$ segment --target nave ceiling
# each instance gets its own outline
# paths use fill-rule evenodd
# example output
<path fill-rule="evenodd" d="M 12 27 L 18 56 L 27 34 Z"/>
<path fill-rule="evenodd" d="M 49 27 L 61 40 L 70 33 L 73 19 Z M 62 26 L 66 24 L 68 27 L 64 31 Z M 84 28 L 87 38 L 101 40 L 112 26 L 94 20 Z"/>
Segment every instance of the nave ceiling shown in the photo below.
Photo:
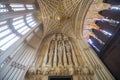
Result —
<path fill-rule="evenodd" d="M 58 33 L 62 33 L 67 35 L 71 37 L 75 37 L 80 36 L 81 33 L 82 35 L 82 26 L 84 19 L 85 16 L 88 9 L 90 5 L 93 0 L 38 0 L 39 6 L 40 6 L 40 10 L 41 14 L 44 27 L 44 36 L 51 34 Z"/>
<path fill-rule="evenodd" d="M 83 32 L 84 28 L 83 28 L 84 26 L 86 30 L 86 26 L 87 24 L 87 28 L 90 23 L 94 23 L 92 19 L 96 18 L 94 17 L 99 15 L 95 14 L 97 13 L 97 11 L 96 9 L 100 10 L 106 7 L 102 2 L 104 0 L 9 0 L 10 2 L 21 3 L 32 3 L 34 4 L 35 2 L 35 5 L 39 4 L 38 16 L 42 17 L 42 20 L 44 28 L 44 36 L 46 36 L 50 34 L 58 33 L 62 33 L 67 35 L 71 37 L 79 38 L 79 36 L 83 36 Z M 89 33 L 87 32 L 85 31 L 85 33 Z M 38 10 L 38 5 L 37 8 Z M 87 16 L 87 21 L 86 19 Z M 39 11 L 40 9 L 40 13 Z M 94 12 L 95 10 L 96 12 Z M 90 8 L 91 7 L 93 8 Z M 41 19 L 40 20 L 41 22 Z"/>
<path fill-rule="evenodd" d="M 17 2 L 28 3 L 32 3 L 34 4 L 35 2 L 35 5 L 39 4 L 40 12 L 38 11 L 38 17 L 39 15 L 42 19 L 43 24 L 44 28 L 44 36 L 46 36 L 50 34 L 58 33 L 62 33 L 67 35 L 71 37 L 79 38 L 79 36 L 83 36 L 83 32 L 84 28 L 82 27 L 84 27 L 91 22 L 93 22 L 92 18 L 98 14 L 93 14 L 91 13 L 89 14 L 90 11 L 93 11 L 99 8 L 104 9 L 101 7 L 105 7 L 102 2 L 104 0 L 24 0 L 26 1 L 22 0 L 23 1 L 19 0 L 10 0 L 8 1 L 19 3 Z M 90 18 L 90 20 L 88 21 L 86 20 L 86 16 L 88 15 L 87 19 L 89 16 Z M 90 8 L 93 4 L 94 8 L 92 7 L 90 10 Z M 92 8 L 94 10 L 91 10 Z M 94 5 L 95 3 L 95 7 Z M 37 8 L 38 9 L 38 5 Z M 85 20 L 85 24 L 84 22 Z M 41 19 L 40 20 L 41 22 Z"/>

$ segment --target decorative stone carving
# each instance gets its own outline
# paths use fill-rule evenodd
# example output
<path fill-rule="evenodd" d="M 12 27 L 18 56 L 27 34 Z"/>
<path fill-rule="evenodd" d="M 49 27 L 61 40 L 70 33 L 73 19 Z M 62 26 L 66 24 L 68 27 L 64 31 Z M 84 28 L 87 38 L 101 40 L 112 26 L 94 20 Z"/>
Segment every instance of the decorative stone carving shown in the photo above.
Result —
<path fill-rule="evenodd" d="M 53 39 L 50 44 L 49 52 L 48 55 L 48 59 L 47 57 L 48 61 L 46 64 L 47 66 L 52 67 L 53 61 L 52 62 L 54 53 L 55 45 L 55 41 Z"/>
<path fill-rule="evenodd" d="M 40 66 L 37 70 L 37 74 L 40 75 L 42 74 L 42 68 Z"/>
<path fill-rule="evenodd" d="M 62 74 L 67 75 L 68 75 L 69 71 L 68 73 L 68 68 L 66 67 L 64 67 L 64 73 Z"/>
<path fill-rule="evenodd" d="M 71 48 L 69 43 L 68 40 L 65 40 L 65 44 L 66 50 L 67 53 L 71 53 Z"/>
<path fill-rule="evenodd" d="M 86 66 L 82 68 L 82 74 L 88 75 L 90 73 L 88 67 Z"/>
<path fill-rule="evenodd" d="M 56 67 L 57 65 L 58 60 L 57 59 L 57 41 L 56 39 L 55 44 L 54 54 L 53 61 L 53 67 Z"/>
<path fill-rule="evenodd" d="M 48 75 L 50 70 L 49 67 L 45 66 L 44 68 L 43 66 L 43 75 Z"/>
<path fill-rule="evenodd" d="M 62 46 L 62 41 L 58 41 L 58 67 L 63 67 L 62 58 L 63 53 Z"/>
<path fill-rule="evenodd" d="M 69 68 L 69 75 L 73 75 L 74 73 L 74 69 L 71 65 Z"/>
<path fill-rule="evenodd" d="M 63 49 L 63 62 L 65 68 L 67 65 L 68 65 L 66 52 L 65 51 L 65 46 Z"/>
<path fill-rule="evenodd" d="M 50 71 L 50 75 L 55 75 L 55 68 L 52 67 Z"/>
<path fill-rule="evenodd" d="M 33 75 L 28 77 L 33 77 L 29 79 L 35 80 L 39 80 L 39 77 L 42 80 L 44 80 L 44 77 L 43 79 L 39 76 L 71 76 L 73 75 L 78 76 L 78 80 L 97 80 L 99 79 L 93 76 L 96 76 L 95 72 L 96 73 L 100 75 L 100 79 L 105 80 L 103 79 L 109 80 L 105 78 L 103 78 L 103 73 L 101 66 L 102 65 L 94 64 L 95 62 L 96 61 L 90 62 L 95 65 L 89 66 L 89 62 L 87 61 L 87 57 L 84 56 L 80 54 L 75 52 L 73 49 L 74 49 L 71 43 L 68 38 L 63 36 L 60 34 L 61 35 L 57 35 L 57 39 L 52 39 L 49 46 L 48 53 L 46 53 L 45 57 L 42 59 L 44 59 L 42 67 L 40 67 L 36 69 L 32 67 L 28 70 L 29 75 Z M 17 63 L 14 63 L 10 66 L 12 66 Z M 63 39 L 61 38 L 64 37 Z M 94 68 L 95 70 L 92 69 Z M 94 78 L 96 79 L 93 79 Z"/>
<path fill-rule="evenodd" d="M 52 40 L 50 46 L 50 50 L 54 50 L 55 48 L 55 40 Z"/>

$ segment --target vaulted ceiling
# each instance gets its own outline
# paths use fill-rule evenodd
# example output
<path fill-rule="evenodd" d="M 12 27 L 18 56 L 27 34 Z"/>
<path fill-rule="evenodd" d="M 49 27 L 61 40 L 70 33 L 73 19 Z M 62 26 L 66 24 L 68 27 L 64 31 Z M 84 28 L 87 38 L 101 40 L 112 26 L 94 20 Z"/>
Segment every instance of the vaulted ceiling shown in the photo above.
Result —
<path fill-rule="evenodd" d="M 76 37 L 80 36 L 82 32 L 83 28 L 83 25 L 82 27 L 84 20 L 85 16 L 89 7 L 91 4 L 93 0 L 38 0 L 39 6 L 40 6 L 40 10 L 42 15 L 42 19 L 44 27 L 44 36 L 51 34 L 58 33 L 63 33 L 69 36 L 74 37 L 72 36 Z"/>

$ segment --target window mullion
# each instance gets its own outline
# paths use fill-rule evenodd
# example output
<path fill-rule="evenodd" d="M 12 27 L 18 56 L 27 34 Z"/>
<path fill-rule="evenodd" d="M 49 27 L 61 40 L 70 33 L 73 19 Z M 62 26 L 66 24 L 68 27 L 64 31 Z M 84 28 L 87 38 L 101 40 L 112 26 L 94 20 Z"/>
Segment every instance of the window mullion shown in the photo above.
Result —
<path fill-rule="evenodd" d="M 8 19 L 8 22 L 9 26 L 13 33 L 14 33 L 18 36 L 21 37 L 22 35 L 21 34 L 16 31 L 18 30 L 15 30 L 13 24 L 12 26 L 13 20 L 12 19 Z"/>
<path fill-rule="evenodd" d="M 30 28 L 31 28 L 28 24 L 26 18 L 26 16 L 23 17 L 25 18 L 23 18 L 26 25 Z"/>

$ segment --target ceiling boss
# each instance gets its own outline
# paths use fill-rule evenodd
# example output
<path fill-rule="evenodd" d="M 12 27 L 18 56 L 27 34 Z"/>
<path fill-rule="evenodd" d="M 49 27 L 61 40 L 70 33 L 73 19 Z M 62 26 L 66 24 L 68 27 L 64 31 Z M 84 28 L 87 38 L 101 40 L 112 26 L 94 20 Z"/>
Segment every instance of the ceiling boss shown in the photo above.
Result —
<path fill-rule="evenodd" d="M 63 24 L 62 24 L 65 20 L 69 20 L 71 18 L 69 16 L 65 16 L 64 12 L 63 14 L 64 10 L 65 10 L 63 5 L 58 5 L 57 8 L 57 12 L 56 10 L 55 15 L 51 16 L 50 15 L 50 19 L 58 21 L 58 25 L 57 26 L 58 28 L 62 28 L 63 26 Z"/>

